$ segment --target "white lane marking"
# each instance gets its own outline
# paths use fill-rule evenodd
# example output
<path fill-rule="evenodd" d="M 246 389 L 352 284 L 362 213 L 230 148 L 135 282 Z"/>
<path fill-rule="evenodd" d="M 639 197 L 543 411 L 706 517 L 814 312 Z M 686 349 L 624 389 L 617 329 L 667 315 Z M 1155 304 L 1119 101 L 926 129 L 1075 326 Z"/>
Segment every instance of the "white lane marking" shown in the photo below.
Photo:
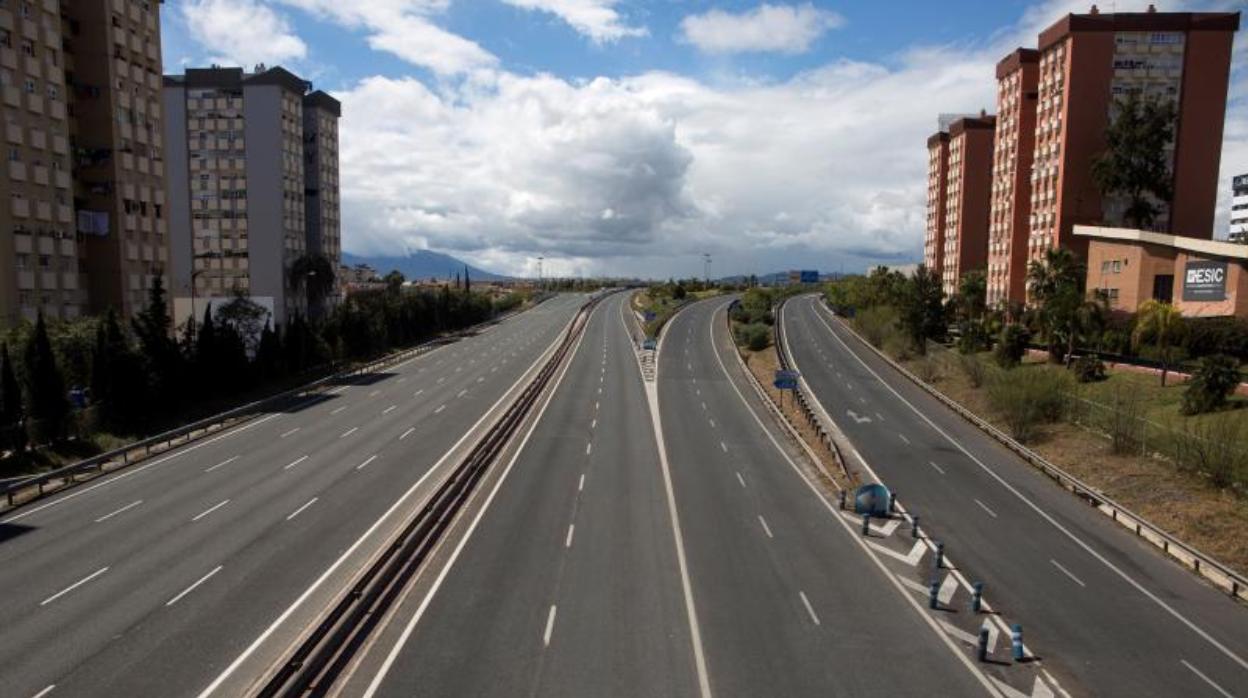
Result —
<path fill-rule="evenodd" d="M 240 456 L 236 455 L 208 468 L 203 472 L 211 472 L 217 469 L 236 461 Z"/>
<path fill-rule="evenodd" d="M 358 427 L 352 427 L 342 434 L 341 434 L 339 438 L 344 438 L 358 431 Z"/>
<path fill-rule="evenodd" d="M 335 415 L 341 412 L 346 409 L 345 405 L 337 407 L 330 412 L 331 415 Z"/>
<path fill-rule="evenodd" d="M 595 411 L 598 411 L 600 406 L 600 402 L 596 401 L 594 407 Z"/>
<path fill-rule="evenodd" d="M 1049 561 L 1058 569 L 1071 579 L 1082 587 L 1086 587 L 1086 584 L 1067 569 L 1059 563 L 1052 559 Z"/>
<path fill-rule="evenodd" d="M 87 583 L 105 573 L 110 569 L 106 566 L 72 584 L 42 601 L 39 606 L 46 605 L 54 601 L 62 596 Z"/>
<path fill-rule="evenodd" d="M 905 443 L 908 445 L 911 443 L 909 439 L 903 434 L 902 433 L 898 433 L 899 438 Z"/>
<path fill-rule="evenodd" d="M 479 383 L 483 383 L 484 381 L 484 376 L 481 376 L 477 378 L 476 382 Z"/>
<path fill-rule="evenodd" d="M 543 636 L 543 645 L 548 647 L 549 645 L 553 630 L 556 614 L 556 606 L 552 604 L 549 611 L 548 617 Z"/>
<path fill-rule="evenodd" d="M 371 398 L 375 397 L 380 394 L 380 390 L 372 390 L 374 391 L 370 392 L 368 397 Z"/>
<path fill-rule="evenodd" d="M 986 505 L 978 499 L 974 499 L 977 505 L 981 508 L 993 518 L 997 518 L 997 514 L 991 509 Z"/>
<path fill-rule="evenodd" d="M 744 488 L 746 487 L 746 484 L 742 476 L 739 472 L 736 472 L 736 476 L 741 486 Z"/>
<path fill-rule="evenodd" d="M 762 527 L 768 538 L 774 538 L 774 536 L 763 516 L 759 515 L 758 519 Z"/>
<path fill-rule="evenodd" d="M 1248 662 L 1168 604 L 1073 533 L 985 464 L 929 418 L 884 380 L 859 356 L 840 337 L 817 311 L 816 317 L 842 346 L 887 389 L 924 421 L 1009 492 L 1014 495 L 1056 529 L 1094 558 L 1103 564 L 1143 595 L 1241 667 L 1248 670 Z"/>
<path fill-rule="evenodd" d="M 381 412 L 382 415 L 388 414 L 390 412 L 396 409 L 398 405 L 392 405 Z"/>
<path fill-rule="evenodd" d="M 715 428 L 716 425 L 714 420 L 712 419 L 708 419 L 708 421 L 711 427 L 714 428 Z"/>
<path fill-rule="evenodd" d="M 588 455 L 591 453 L 592 449 L 592 442 L 587 444 L 585 453 Z"/>
<path fill-rule="evenodd" d="M 723 441 L 720 441 L 721 450 L 726 453 L 728 449 L 726 445 Z"/>
<path fill-rule="evenodd" d="M 403 376 L 399 378 L 397 382 L 400 383 L 402 383 L 406 381 L 407 380 L 407 376 Z"/>
<path fill-rule="evenodd" d="M 1190 670 L 1220 694 L 1226 698 L 1234 698 L 1232 694 L 1227 691 L 1183 658 L 1180 663 Z"/>
<path fill-rule="evenodd" d="M 591 430 L 596 429 L 596 425 L 597 421 L 595 417 L 591 422 Z"/>
<path fill-rule="evenodd" d="M 46 687 L 42 690 L 35 694 L 32 698 L 43 698 L 49 694 L 54 690 L 56 686 L 55 684 L 51 684 Z"/>
<path fill-rule="evenodd" d="M 816 625 L 822 625 L 812 606 L 804 592 L 799 590 L 799 595 L 812 621 Z"/>
<path fill-rule="evenodd" d="M 366 467 L 379 457 L 375 453 L 358 465 L 356 466 L 355 470 L 361 470 Z"/>
<path fill-rule="evenodd" d="M 705 402 L 701 402 L 701 407 L 704 411 L 705 410 L 707 409 L 706 404 Z"/>
<path fill-rule="evenodd" d="M 143 500 L 137 500 L 133 502 L 107 514 L 95 519 L 94 523 L 99 523 L 104 521 L 139 505 L 142 504 Z"/>
<path fill-rule="evenodd" d="M 583 491 L 585 480 L 585 475 L 583 472 L 580 476 L 578 484 L 578 492 Z"/>
<path fill-rule="evenodd" d="M 574 533 L 575 525 L 570 523 L 569 527 L 565 542 L 565 548 L 570 548 L 572 543 Z"/>
<path fill-rule="evenodd" d="M 423 389 L 419 389 L 413 393 L 412 397 L 417 397 L 423 393 Z"/>
<path fill-rule="evenodd" d="M 436 383 L 439 384 L 443 383 L 445 380 L 445 376 L 441 376 L 443 377 L 439 377 Z"/>
<path fill-rule="evenodd" d="M 309 458 L 309 455 L 304 455 L 288 464 L 282 469 L 288 470 L 296 466 L 305 461 Z"/>
<path fill-rule="evenodd" d="M 597 389 L 597 393 L 600 395 L 601 395 L 603 390 L 601 386 Z"/>
<path fill-rule="evenodd" d="M 446 406 L 444 403 L 434 410 L 434 414 L 437 414 L 445 410 Z"/>
<path fill-rule="evenodd" d="M 190 520 L 193 522 L 197 521 L 205 517 L 229 503 L 230 499 L 226 499 L 215 505 L 195 516 Z"/>
<path fill-rule="evenodd" d="M 463 390 L 462 390 L 457 394 L 457 398 L 462 398 L 469 392 L 465 389 Z"/>
<path fill-rule="evenodd" d="M 314 497 L 286 517 L 286 521 L 290 521 L 316 502 L 319 498 Z"/>
<path fill-rule="evenodd" d="M 414 432 L 415 427 L 409 427 L 399 438 L 401 441 Z"/>
<path fill-rule="evenodd" d="M 460 367 L 456 367 L 455 372 L 457 373 L 462 372 L 463 368 L 462 366 L 458 366 Z M 527 347 L 527 342 L 526 345 Z"/>
<path fill-rule="evenodd" d="M 164 604 L 168 607 L 173 605 L 202 584 L 215 575 L 223 568 L 219 565 L 182 591 Z"/>
<path fill-rule="evenodd" d="M 493 366 L 491 369 L 491 373 L 496 372 L 497 372 L 498 368 L 498 366 Z"/>
<path fill-rule="evenodd" d="M 875 415 L 880 422 L 886 421 L 885 420 L 885 418 L 879 412 L 875 412 Z"/>
<path fill-rule="evenodd" d="M 934 461 L 929 461 L 929 465 L 940 473 L 940 474 L 945 475 L 945 471 L 938 465 Z"/>
<path fill-rule="evenodd" d="M 301 427 L 296 427 L 281 434 L 279 437 L 283 439 L 299 431 Z"/>

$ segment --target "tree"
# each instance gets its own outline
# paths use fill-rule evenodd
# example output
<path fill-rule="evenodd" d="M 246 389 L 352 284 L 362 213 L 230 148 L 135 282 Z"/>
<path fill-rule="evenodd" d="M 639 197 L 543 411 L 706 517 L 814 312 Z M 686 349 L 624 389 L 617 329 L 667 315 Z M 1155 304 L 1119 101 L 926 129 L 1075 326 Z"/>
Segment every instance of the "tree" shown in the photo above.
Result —
<path fill-rule="evenodd" d="M 40 423 L 43 437 L 49 441 L 57 440 L 62 436 L 69 411 L 64 384 L 48 334 L 44 317 L 40 311 L 33 333 L 30 337 L 25 348 L 24 361 L 27 383 L 28 415 Z"/>
<path fill-rule="evenodd" d="M 1181 344 L 1185 330 L 1185 323 L 1179 310 L 1170 304 L 1151 299 L 1141 304 L 1137 312 L 1136 327 L 1132 334 L 1132 344 L 1137 351 L 1146 346 L 1151 350 L 1152 357 L 1162 364 L 1161 385 L 1165 387 L 1168 370 L 1181 356 Z"/>
<path fill-rule="evenodd" d="M 900 299 L 901 324 L 918 353 L 925 354 L 927 339 L 941 340 L 947 332 L 941 279 L 936 272 L 921 264 L 911 279 L 904 281 L 900 291 L 896 292 Z M 887 279 L 887 272 L 879 279 Z"/>
<path fill-rule="evenodd" d="M 294 285 L 304 293 L 308 304 L 309 315 L 314 319 L 322 317 L 324 310 L 324 301 L 333 293 L 336 286 L 336 273 L 332 262 L 322 254 L 310 253 L 301 256 L 293 262 L 291 269 L 291 277 Z"/>
<path fill-rule="evenodd" d="M 148 383 L 159 404 L 166 406 L 174 404 L 178 399 L 182 381 L 182 357 L 172 332 L 173 324 L 168 309 L 162 276 L 156 275 L 149 290 L 149 299 L 146 308 L 135 316 L 132 323 L 146 370 Z"/>
<path fill-rule="evenodd" d="M 403 274 L 397 270 L 393 270 L 386 274 L 383 280 L 386 286 L 387 290 L 393 294 L 397 294 L 401 291 L 402 287 L 406 280 Z"/>
<path fill-rule="evenodd" d="M 1183 396 L 1181 409 L 1184 414 L 1192 415 L 1217 410 L 1225 404 L 1227 398 L 1238 386 L 1241 378 L 1236 360 L 1228 356 L 1216 355 L 1203 358 L 1187 385 Z"/>
<path fill-rule="evenodd" d="M 218 309 L 215 316 L 218 323 L 229 325 L 241 338 L 248 354 L 255 355 L 261 337 L 261 333 L 268 321 L 269 312 L 240 290 L 235 290 L 232 298 Z"/>
<path fill-rule="evenodd" d="M 1043 262 L 1031 261 L 1028 270 L 1028 289 L 1037 310 L 1037 317 L 1045 335 L 1052 361 L 1070 361 L 1077 341 L 1084 328 L 1082 321 L 1091 317 L 1093 311 L 1085 307 L 1083 266 L 1069 249 L 1065 248 L 1047 249 Z"/>
<path fill-rule="evenodd" d="M 956 300 L 956 305 L 961 318 L 968 320 L 977 320 L 983 317 L 987 303 L 987 283 L 985 273 L 977 270 L 966 273 L 960 280 Z"/>
<path fill-rule="evenodd" d="M 470 292 L 470 286 L 469 269 L 467 265 L 465 265 L 464 270 L 464 290 L 466 294 Z"/>
<path fill-rule="evenodd" d="M 25 445 L 25 433 L 21 426 L 23 415 L 21 391 L 14 370 L 7 343 L 0 343 L 0 446 L 7 446 L 15 451 L 21 451 Z"/>
<path fill-rule="evenodd" d="M 1122 217 L 1134 227 L 1149 228 L 1163 209 L 1159 204 L 1167 204 L 1173 199 L 1173 177 L 1166 151 L 1167 146 L 1173 142 L 1176 111 L 1173 100 L 1141 96 L 1133 91 L 1123 100 L 1116 102 L 1112 119 L 1105 133 L 1107 149 L 1095 158 L 1092 165 L 1093 178 L 1104 196 L 1125 196 L 1127 205 Z"/>
<path fill-rule="evenodd" d="M 101 422 L 109 428 L 120 429 L 134 428 L 141 419 L 148 396 L 146 379 L 142 357 L 134 351 L 119 322 L 115 311 L 110 309 L 103 320 L 97 327 L 93 360 L 91 387 L 93 401 L 99 406 Z"/>

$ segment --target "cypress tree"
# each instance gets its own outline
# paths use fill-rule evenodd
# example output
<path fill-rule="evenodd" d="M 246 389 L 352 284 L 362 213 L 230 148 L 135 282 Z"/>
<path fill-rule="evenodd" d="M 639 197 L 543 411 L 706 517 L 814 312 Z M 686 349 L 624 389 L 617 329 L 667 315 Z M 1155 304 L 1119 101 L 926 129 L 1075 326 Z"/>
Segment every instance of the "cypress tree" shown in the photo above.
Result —
<path fill-rule="evenodd" d="M 469 270 L 467 265 L 465 265 L 464 272 L 464 291 L 467 295 L 470 291 L 470 287 Z"/>
<path fill-rule="evenodd" d="M 48 334 L 43 316 L 41 311 L 37 318 L 35 330 L 25 348 L 25 364 L 29 405 L 28 412 L 32 418 L 39 421 L 43 430 L 43 437 L 50 441 L 59 439 L 62 435 L 69 410 L 64 384 Z"/>
<path fill-rule="evenodd" d="M 6 446 L 16 451 L 21 451 L 25 444 L 25 434 L 20 425 L 23 416 L 21 391 L 14 371 L 7 344 L 0 342 L 0 447 Z"/>

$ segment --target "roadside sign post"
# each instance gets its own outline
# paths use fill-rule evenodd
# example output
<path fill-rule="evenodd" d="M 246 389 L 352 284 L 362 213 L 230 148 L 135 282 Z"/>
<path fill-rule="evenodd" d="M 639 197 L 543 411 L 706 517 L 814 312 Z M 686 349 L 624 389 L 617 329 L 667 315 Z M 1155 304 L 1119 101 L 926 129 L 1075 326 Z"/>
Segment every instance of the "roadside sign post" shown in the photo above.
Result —
<path fill-rule="evenodd" d="M 781 406 L 783 409 L 783 396 L 785 390 L 793 391 L 797 389 L 800 375 L 797 371 L 789 370 L 776 370 L 773 382 L 774 387 L 781 391 Z"/>

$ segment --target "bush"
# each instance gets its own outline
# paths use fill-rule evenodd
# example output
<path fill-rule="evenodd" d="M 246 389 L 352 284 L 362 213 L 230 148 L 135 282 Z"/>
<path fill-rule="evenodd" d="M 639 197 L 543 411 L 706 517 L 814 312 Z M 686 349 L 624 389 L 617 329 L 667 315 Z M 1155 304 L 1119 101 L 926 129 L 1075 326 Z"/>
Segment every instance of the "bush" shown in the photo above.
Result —
<path fill-rule="evenodd" d="M 1003 368 L 1011 368 L 1019 365 L 1026 352 L 1028 342 L 1030 338 L 1030 333 L 1022 324 L 1012 323 L 1005 326 L 998 337 L 997 344 L 994 350 L 994 358 L 999 366 Z"/>
<path fill-rule="evenodd" d="M 987 367 L 981 359 L 976 354 L 957 354 L 957 360 L 958 366 L 966 376 L 970 385 L 974 388 L 979 388 L 985 383 L 987 372 Z"/>
<path fill-rule="evenodd" d="M 1248 478 L 1248 423 L 1232 414 L 1226 413 L 1206 419 L 1188 420 L 1186 426 L 1174 436 L 1171 455 L 1176 464 L 1181 468 L 1207 476 L 1213 486 L 1221 488 L 1244 483 Z"/>
<path fill-rule="evenodd" d="M 1013 371 L 995 376 L 989 383 L 988 392 L 989 401 L 995 411 L 1000 414 L 1007 428 L 1015 439 L 1025 443 L 1035 439 L 1040 425 L 1060 421 L 1066 410 L 1071 378 L 1065 372 L 1047 369 L 1037 366 L 1027 370 Z"/>
<path fill-rule="evenodd" d="M 1079 383 L 1087 383 L 1100 381 L 1105 379 L 1105 368 L 1104 364 L 1098 357 L 1090 355 L 1085 355 L 1078 358 L 1070 367 Z"/>
<path fill-rule="evenodd" d="M 988 349 L 991 345 L 991 339 L 984 321 L 967 320 L 959 324 L 960 335 L 956 345 L 959 352 L 963 354 L 974 354 Z"/>
<path fill-rule="evenodd" d="M 1142 402 L 1136 390 L 1129 389 L 1124 386 L 1119 386 L 1113 392 L 1108 406 L 1105 427 L 1111 439 L 1111 449 L 1114 454 L 1123 455 L 1136 452 L 1143 442 L 1145 423 L 1142 412 Z"/>
<path fill-rule="evenodd" d="M 872 306 L 859 311 L 854 319 L 859 331 L 867 341 L 878 348 L 883 348 L 886 340 L 897 333 L 898 312 L 890 306 Z"/>
<path fill-rule="evenodd" d="M 914 363 L 914 372 L 920 379 L 926 383 L 936 383 L 942 376 L 939 364 L 935 358 L 931 356 L 923 356 Z"/>
<path fill-rule="evenodd" d="M 1217 318 L 1195 318 L 1187 321 L 1188 332 L 1184 343 L 1190 357 L 1201 357 L 1221 354 L 1231 356 L 1243 361 L 1248 360 L 1248 322 L 1236 317 L 1221 317 Z"/>
<path fill-rule="evenodd" d="M 1240 381 L 1240 377 L 1237 360 L 1220 354 L 1203 358 L 1187 385 L 1183 396 L 1181 409 L 1184 414 L 1193 415 L 1217 410 L 1224 405 L 1228 396 L 1233 393 Z"/>
<path fill-rule="evenodd" d="M 770 329 L 767 325 L 759 323 L 740 325 L 736 328 L 736 341 L 739 346 L 743 346 L 752 351 L 762 351 L 771 345 L 771 334 Z"/>

